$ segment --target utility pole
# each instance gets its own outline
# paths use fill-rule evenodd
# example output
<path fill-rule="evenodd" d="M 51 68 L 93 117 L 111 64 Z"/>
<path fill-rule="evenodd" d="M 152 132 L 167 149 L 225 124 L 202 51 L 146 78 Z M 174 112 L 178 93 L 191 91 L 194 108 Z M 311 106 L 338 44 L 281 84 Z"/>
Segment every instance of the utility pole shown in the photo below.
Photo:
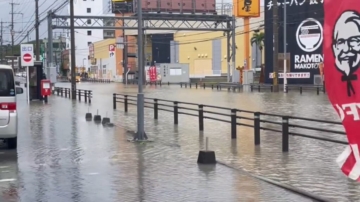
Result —
<path fill-rule="evenodd" d="M 137 6 L 138 28 L 138 34 L 137 39 L 138 49 L 137 54 L 138 52 L 138 84 L 137 105 L 137 132 L 134 138 L 135 141 L 143 141 L 147 140 L 147 137 L 145 133 L 144 126 L 144 95 L 143 91 L 144 77 L 144 40 L 143 42 L 144 36 L 143 22 L 142 9 L 142 0 L 137 0 Z"/>
<path fill-rule="evenodd" d="M 14 13 L 14 7 L 15 5 L 19 5 L 18 3 L 14 3 L 13 0 L 12 0 L 11 5 L 11 26 L 10 24 L 11 30 L 11 56 L 14 56 L 14 37 L 15 33 L 14 26 L 14 14 L 21 14 L 19 13 Z M 12 67 L 14 70 L 14 60 L 12 57 Z"/>
<path fill-rule="evenodd" d="M 36 38 L 36 61 L 39 61 L 40 59 L 40 48 L 39 31 L 39 8 L 38 4 L 39 0 L 35 0 L 35 22 Z M 51 45 L 53 44 L 49 44 L 47 45 Z"/>
<path fill-rule="evenodd" d="M 1 25 L 0 33 L 1 31 L 1 35 L 0 38 L 1 36 L 0 41 L 0 60 L 2 63 L 3 57 L 3 22 L 1 19 L 1 23 L 0 27 Z"/>
<path fill-rule="evenodd" d="M 278 27 L 278 0 L 273 0 L 273 88 L 274 92 L 279 92 L 278 77 L 278 40 L 279 36 Z"/>
<path fill-rule="evenodd" d="M 286 59 L 287 53 L 287 9 L 286 0 L 284 0 L 284 5 L 283 28 L 283 35 L 284 58 L 283 65 L 284 69 L 283 71 L 284 75 L 283 80 L 284 80 L 283 84 L 284 86 L 283 90 L 285 94 L 286 93 L 287 85 L 287 57 Z"/>
<path fill-rule="evenodd" d="M 70 45 L 71 45 L 70 49 L 71 53 L 71 88 L 72 94 L 71 96 L 73 100 L 76 100 L 76 82 L 75 78 L 76 73 L 75 68 L 76 68 L 75 47 L 75 38 L 74 19 L 74 0 L 70 0 L 70 30 L 71 40 Z"/>

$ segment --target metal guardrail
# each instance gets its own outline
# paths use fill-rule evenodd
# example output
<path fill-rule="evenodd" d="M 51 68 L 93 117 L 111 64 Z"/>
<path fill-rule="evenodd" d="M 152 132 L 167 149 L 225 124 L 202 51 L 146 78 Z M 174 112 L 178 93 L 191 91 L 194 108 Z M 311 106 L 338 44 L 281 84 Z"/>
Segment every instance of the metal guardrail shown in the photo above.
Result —
<path fill-rule="evenodd" d="M 84 82 L 100 83 L 110 83 L 113 82 L 109 79 L 102 79 L 88 78 L 87 79 L 83 78 L 82 79 L 81 81 Z"/>
<path fill-rule="evenodd" d="M 76 96 L 77 96 L 79 101 L 83 100 L 81 99 L 83 96 L 85 103 L 91 103 L 91 99 L 93 98 L 93 95 L 91 90 L 88 90 L 76 89 Z M 71 99 L 71 89 L 69 88 L 57 87 L 56 86 L 52 92 L 54 95 L 58 95 L 59 96 Z"/>
<path fill-rule="evenodd" d="M 313 119 L 312 118 L 298 117 L 243 110 L 239 109 L 192 103 L 152 98 L 145 98 L 145 108 L 149 108 L 153 109 L 154 119 L 158 119 L 159 117 L 158 111 L 164 111 L 173 113 L 174 121 L 175 125 L 179 124 L 179 114 L 187 115 L 195 117 L 198 117 L 199 131 L 204 131 L 204 119 L 206 119 L 229 123 L 231 128 L 231 139 L 237 139 L 237 126 L 242 126 L 249 127 L 254 129 L 254 144 L 260 146 L 261 130 L 274 132 L 282 134 L 282 152 L 289 152 L 289 137 L 290 135 L 336 143 L 347 145 L 348 143 L 344 141 L 318 136 L 311 134 L 303 133 L 293 130 L 296 129 L 301 129 L 314 132 L 322 132 L 328 134 L 334 134 L 345 137 L 346 133 L 343 131 L 329 129 L 328 125 L 323 128 L 316 127 L 316 124 L 320 124 L 343 125 L 339 122 Z M 113 93 L 113 110 L 117 109 L 117 103 L 123 103 L 124 111 L 128 113 L 129 105 L 136 105 L 136 96 L 123 94 L 117 94 Z M 304 125 L 299 125 L 299 121 L 308 122 Z M 249 123 L 242 123 L 238 121 L 246 121 Z"/>

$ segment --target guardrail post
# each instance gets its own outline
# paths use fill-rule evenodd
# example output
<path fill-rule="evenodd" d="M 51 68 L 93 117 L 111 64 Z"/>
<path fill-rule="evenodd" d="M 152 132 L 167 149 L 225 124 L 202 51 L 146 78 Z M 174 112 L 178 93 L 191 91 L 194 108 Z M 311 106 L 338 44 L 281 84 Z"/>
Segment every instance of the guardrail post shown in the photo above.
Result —
<path fill-rule="evenodd" d="M 180 83 L 180 87 L 182 88 L 182 83 Z"/>
<path fill-rule="evenodd" d="M 126 95 L 124 95 L 124 111 L 127 112 L 128 112 L 128 96 Z"/>
<path fill-rule="evenodd" d="M 175 101 L 174 104 L 174 124 L 177 125 L 178 123 L 178 102 Z"/>
<path fill-rule="evenodd" d="M 255 112 L 254 115 L 254 141 L 255 145 L 259 145 L 260 143 L 260 112 Z"/>
<path fill-rule="evenodd" d="M 65 89 L 65 98 L 67 98 L 67 89 Z"/>
<path fill-rule="evenodd" d="M 189 88 L 192 88 L 192 83 L 189 83 Z"/>
<path fill-rule="evenodd" d="M 90 94 L 88 94 L 88 98 L 89 104 L 91 104 L 92 92 L 91 90 L 87 92 Z"/>
<path fill-rule="evenodd" d="M 260 85 L 258 85 L 258 92 L 260 92 Z"/>
<path fill-rule="evenodd" d="M 196 90 L 198 87 L 198 83 L 194 84 L 196 85 Z"/>
<path fill-rule="evenodd" d="M 289 118 L 285 116 L 286 117 L 282 117 L 282 151 L 284 152 L 288 152 L 289 148 Z"/>
<path fill-rule="evenodd" d="M 60 92 L 59 89 L 60 88 L 56 88 L 57 93 L 58 97 Z"/>
<path fill-rule="evenodd" d="M 232 139 L 236 139 L 237 137 L 237 122 L 236 113 L 236 109 L 231 109 L 231 137 Z"/>
<path fill-rule="evenodd" d="M 65 89 L 62 88 L 60 89 L 61 97 L 63 97 L 63 90 Z"/>
<path fill-rule="evenodd" d="M 319 95 L 320 89 L 320 87 L 317 87 L 317 95 Z"/>
<path fill-rule="evenodd" d="M 203 109 L 203 105 L 202 105 L 197 106 L 199 107 L 198 115 L 199 123 L 199 131 L 204 131 L 204 124 Z"/>
<path fill-rule="evenodd" d="M 203 89 L 207 88 L 206 87 L 205 83 L 203 83 Z"/>
<path fill-rule="evenodd" d="M 252 93 L 253 91 L 253 85 L 250 84 L 250 89 Z"/>
<path fill-rule="evenodd" d="M 113 97 L 113 108 L 115 111 L 116 107 L 116 95 L 114 92 Z"/>
<path fill-rule="evenodd" d="M 85 91 L 84 94 L 85 92 L 84 99 L 85 99 L 85 103 L 87 103 L 87 101 L 88 91 L 86 89 Z"/>
<path fill-rule="evenodd" d="M 300 94 L 302 94 L 302 90 L 303 90 L 301 86 L 300 87 Z"/>
<path fill-rule="evenodd" d="M 154 99 L 154 119 L 157 120 L 158 118 L 158 99 Z"/>
<path fill-rule="evenodd" d="M 285 93 L 288 93 L 288 87 L 289 86 L 285 85 Z"/>
<path fill-rule="evenodd" d="M 214 88 L 214 85 L 212 83 L 211 87 L 213 91 Z"/>
<path fill-rule="evenodd" d="M 270 88 L 271 92 L 273 92 L 273 88 L 272 84 Z"/>
<path fill-rule="evenodd" d="M 77 90 L 78 92 L 78 98 L 80 102 L 81 100 L 81 94 L 82 90 Z"/>

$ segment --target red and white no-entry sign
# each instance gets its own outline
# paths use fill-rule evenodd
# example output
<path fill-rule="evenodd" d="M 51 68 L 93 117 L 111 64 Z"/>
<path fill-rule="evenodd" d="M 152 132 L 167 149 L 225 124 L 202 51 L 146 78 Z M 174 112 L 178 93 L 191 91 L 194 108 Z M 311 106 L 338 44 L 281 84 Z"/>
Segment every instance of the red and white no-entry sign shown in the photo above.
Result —
<path fill-rule="evenodd" d="M 33 44 L 21 44 L 21 64 L 23 67 L 30 66 L 34 66 L 34 59 Z"/>
<path fill-rule="evenodd" d="M 30 62 L 32 60 L 32 56 L 29 54 L 27 53 L 23 55 L 23 60 L 26 62 Z"/>

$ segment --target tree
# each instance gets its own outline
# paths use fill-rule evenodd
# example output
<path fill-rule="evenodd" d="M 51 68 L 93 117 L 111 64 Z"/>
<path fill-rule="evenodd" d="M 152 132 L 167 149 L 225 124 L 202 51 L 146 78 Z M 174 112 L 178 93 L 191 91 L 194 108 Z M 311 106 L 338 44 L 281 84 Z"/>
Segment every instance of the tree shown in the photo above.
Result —
<path fill-rule="evenodd" d="M 264 46 L 265 36 L 264 32 L 260 32 L 257 30 L 253 35 L 251 39 L 251 41 L 250 39 L 252 45 L 254 44 L 259 48 L 260 52 L 261 56 L 262 55 L 262 51 Z M 257 60 L 258 62 L 258 57 L 257 52 L 256 50 L 256 68 L 258 67 Z"/>

